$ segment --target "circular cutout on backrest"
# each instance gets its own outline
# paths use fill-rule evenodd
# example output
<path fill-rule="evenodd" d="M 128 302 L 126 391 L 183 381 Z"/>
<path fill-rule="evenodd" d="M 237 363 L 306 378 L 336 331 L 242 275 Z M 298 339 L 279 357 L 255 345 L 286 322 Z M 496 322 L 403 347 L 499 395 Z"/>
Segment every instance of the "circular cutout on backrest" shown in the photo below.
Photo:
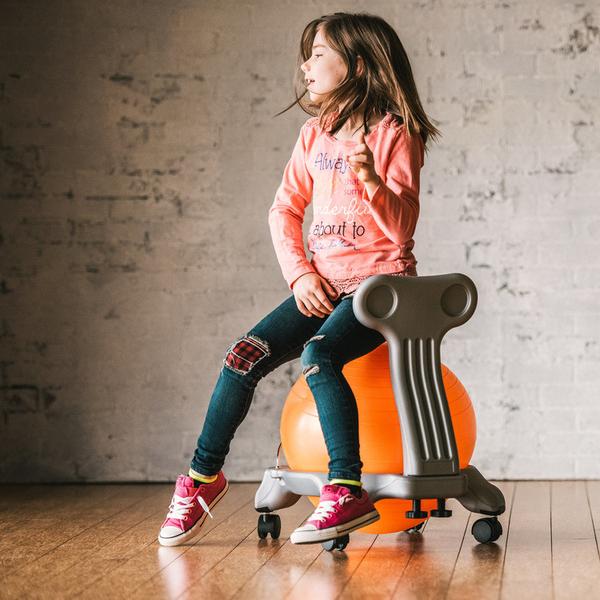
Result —
<path fill-rule="evenodd" d="M 366 299 L 366 306 L 369 314 L 378 319 L 382 319 L 387 317 L 394 311 L 397 304 L 397 295 L 392 288 L 387 285 L 380 285 L 369 292 L 369 293 Z"/>
<path fill-rule="evenodd" d="M 457 317 L 464 313 L 469 304 L 469 294 L 467 289 L 465 286 L 458 284 L 454 284 L 446 289 L 442 296 L 441 301 L 442 308 L 446 314 L 453 317 Z"/>

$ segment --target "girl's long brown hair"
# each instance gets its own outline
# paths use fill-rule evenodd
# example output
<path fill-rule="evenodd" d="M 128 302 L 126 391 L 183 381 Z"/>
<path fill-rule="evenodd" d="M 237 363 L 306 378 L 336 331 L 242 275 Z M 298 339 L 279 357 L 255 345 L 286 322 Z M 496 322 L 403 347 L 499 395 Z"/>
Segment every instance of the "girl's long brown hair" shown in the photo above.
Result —
<path fill-rule="evenodd" d="M 338 12 L 312 20 L 305 28 L 301 37 L 298 66 L 294 82 L 295 101 L 275 116 L 282 114 L 297 104 L 309 115 L 319 117 L 319 124 L 324 130 L 331 120 L 329 133 L 334 135 L 352 115 L 362 113 L 364 130 L 369 133 L 368 123 L 371 117 L 389 112 L 396 116 L 397 123 L 405 123 L 408 135 L 417 133 L 421 135 L 426 151 L 429 135 L 435 140 L 442 134 L 428 118 L 421 104 L 408 57 L 396 32 L 383 18 L 366 13 L 349 13 Z M 299 67 L 311 57 L 313 41 L 319 28 L 331 47 L 340 54 L 347 67 L 347 76 L 319 105 L 302 99 L 308 92 L 304 83 L 304 74 Z M 357 56 L 362 56 L 364 67 L 361 73 L 357 73 Z M 298 96 L 298 88 L 305 90 Z M 339 109 L 337 118 L 331 119 Z"/>

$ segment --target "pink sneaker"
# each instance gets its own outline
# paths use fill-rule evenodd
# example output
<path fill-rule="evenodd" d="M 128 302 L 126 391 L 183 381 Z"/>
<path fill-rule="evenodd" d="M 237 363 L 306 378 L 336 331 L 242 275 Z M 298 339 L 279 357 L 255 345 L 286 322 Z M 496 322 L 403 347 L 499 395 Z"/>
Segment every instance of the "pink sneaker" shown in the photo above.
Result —
<path fill-rule="evenodd" d="M 353 495 L 347 487 L 334 484 L 327 484 L 322 487 L 319 504 L 314 512 L 303 525 L 297 528 L 291 535 L 290 539 L 292 543 L 300 544 L 307 543 L 316 543 L 330 540 L 365 526 L 380 519 L 380 515 L 369 498 L 367 492 L 363 489 L 360 499 Z"/>
<path fill-rule="evenodd" d="M 158 537 L 159 543 L 164 546 L 176 546 L 188 541 L 197 536 L 208 514 L 212 517 L 210 511 L 228 491 L 228 483 L 221 470 L 214 482 L 194 487 L 193 479 L 182 474 L 177 479 L 175 489 L 167 516 L 161 527 Z"/>

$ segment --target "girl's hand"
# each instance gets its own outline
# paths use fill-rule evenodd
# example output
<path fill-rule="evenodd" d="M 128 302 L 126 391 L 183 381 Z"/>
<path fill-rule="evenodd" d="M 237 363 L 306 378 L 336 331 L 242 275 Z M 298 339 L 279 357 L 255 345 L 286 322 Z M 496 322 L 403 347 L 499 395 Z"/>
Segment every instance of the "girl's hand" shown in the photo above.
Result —
<path fill-rule="evenodd" d="M 292 290 L 295 297 L 297 306 L 300 312 L 306 316 L 310 317 L 314 315 L 320 318 L 324 317 L 331 313 L 334 309 L 327 295 L 327 294 L 333 298 L 337 296 L 336 290 L 323 278 L 315 273 L 306 273 L 298 278 L 292 285 Z"/>
<path fill-rule="evenodd" d="M 346 154 L 346 160 L 349 164 L 351 168 L 361 182 L 365 183 L 374 182 L 379 182 L 379 177 L 375 170 L 374 163 L 374 158 L 372 152 L 366 143 L 364 133 L 361 131 L 359 135 L 359 140 L 357 144 L 350 153 Z"/>

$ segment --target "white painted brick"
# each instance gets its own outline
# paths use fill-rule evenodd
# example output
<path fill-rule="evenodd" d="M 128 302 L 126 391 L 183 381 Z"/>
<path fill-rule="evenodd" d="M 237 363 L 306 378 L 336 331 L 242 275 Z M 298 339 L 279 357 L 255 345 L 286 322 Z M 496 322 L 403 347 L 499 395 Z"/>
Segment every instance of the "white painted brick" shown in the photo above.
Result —
<path fill-rule="evenodd" d="M 569 98 L 571 86 L 564 78 L 554 77 L 507 76 L 502 79 L 503 85 L 503 93 L 506 98 L 529 98 L 533 101 L 539 101 L 539 99 L 544 97 L 561 98 Z"/>
<path fill-rule="evenodd" d="M 548 15 L 541 17 L 532 18 L 523 23 L 516 29 L 508 29 L 503 32 L 502 38 L 505 49 L 513 49 L 517 48 L 521 51 L 528 52 L 537 52 L 547 50 L 560 44 L 561 40 L 561 36 L 560 32 L 548 27 Z"/>
<path fill-rule="evenodd" d="M 561 384 L 574 381 L 574 367 L 571 361 L 566 360 L 557 364 L 549 362 L 533 362 L 524 358 L 518 361 L 507 359 L 503 374 L 506 379 L 513 382 L 522 383 L 530 383 L 533 381 L 550 381 Z"/>
<path fill-rule="evenodd" d="M 540 384 L 540 405 L 546 407 L 578 407 L 596 407 L 598 400 L 597 385 L 590 383 L 581 383 L 561 384 L 549 380 Z"/>
<path fill-rule="evenodd" d="M 596 434 L 600 433 L 600 409 L 596 408 L 581 408 L 576 415 L 577 431 L 584 432 L 595 432 Z M 600 396 L 600 393 L 596 395 L 597 400 Z"/>
<path fill-rule="evenodd" d="M 594 340 L 600 339 L 600 310 L 595 314 L 584 314 L 586 315 L 579 314 L 575 316 L 575 334 L 582 336 L 588 336 Z"/>
<path fill-rule="evenodd" d="M 535 71 L 535 53 L 508 53 L 510 52 L 483 54 L 469 52 L 465 54 L 465 63 L 467 71 L 478 77 L 485 79 L 493 79 L 497 77 L 510 76 L 522 76 L 533 75 Z"/>
<path fill-rule="evenodd" d="M 573 86 L 573 95 L 576 97 L 582 97 L 588 99 L 599 98 L 600 94 L 600 74 L 596 71 L 590 71 L 583 77 L 576 77 Z"/>
<path fill-rule="evenodd" d="M 541 441 L 544 453 L 550 456 L 557 455 L 583 457 L 587 455 L 597 455 L 600 448 L 600 440 L 597 433 L 590 433 L 584 434 L 580 432 L 553 432 L 549 431 L 541 434 Z"/>
<path fill-rule="evenodd" d="M 510 472 L 515 479 L 567 479 L 574 478 L 576 458 L 568 456 L 550 456 L 543 453 L 531 455 L 520 454 L 514 458 L 510 465 Z M 551 474 L 551 477 L 539 475 L 542 474 Z"/>
<path fill-rule="evenodd" d="M 575 366 L 575 382 L 581 383 L 600 382 L 600 370 L 598 367 L 598 360 L 591 361 L 589 360 L 579 360 Z M 598 397 L 600 400 L 600 392 Z"/>
<path fill-rule="evenodd" d="M 600 239 L 600 218 L 588 215 L 584 216 L 572 216 L 569 220 L 569 225 L 575 236 L 579 239 L 583 239 L 589 241 Z"/>
<path fill-rule="evenodd" d="M 600 479 L 600 461 L 598 461 L 598 455 L 596 451 L 595 456 L 591 457 L 579 456 L 576 460 L 574 475 L 575 478 L 584 479 Z"/>

